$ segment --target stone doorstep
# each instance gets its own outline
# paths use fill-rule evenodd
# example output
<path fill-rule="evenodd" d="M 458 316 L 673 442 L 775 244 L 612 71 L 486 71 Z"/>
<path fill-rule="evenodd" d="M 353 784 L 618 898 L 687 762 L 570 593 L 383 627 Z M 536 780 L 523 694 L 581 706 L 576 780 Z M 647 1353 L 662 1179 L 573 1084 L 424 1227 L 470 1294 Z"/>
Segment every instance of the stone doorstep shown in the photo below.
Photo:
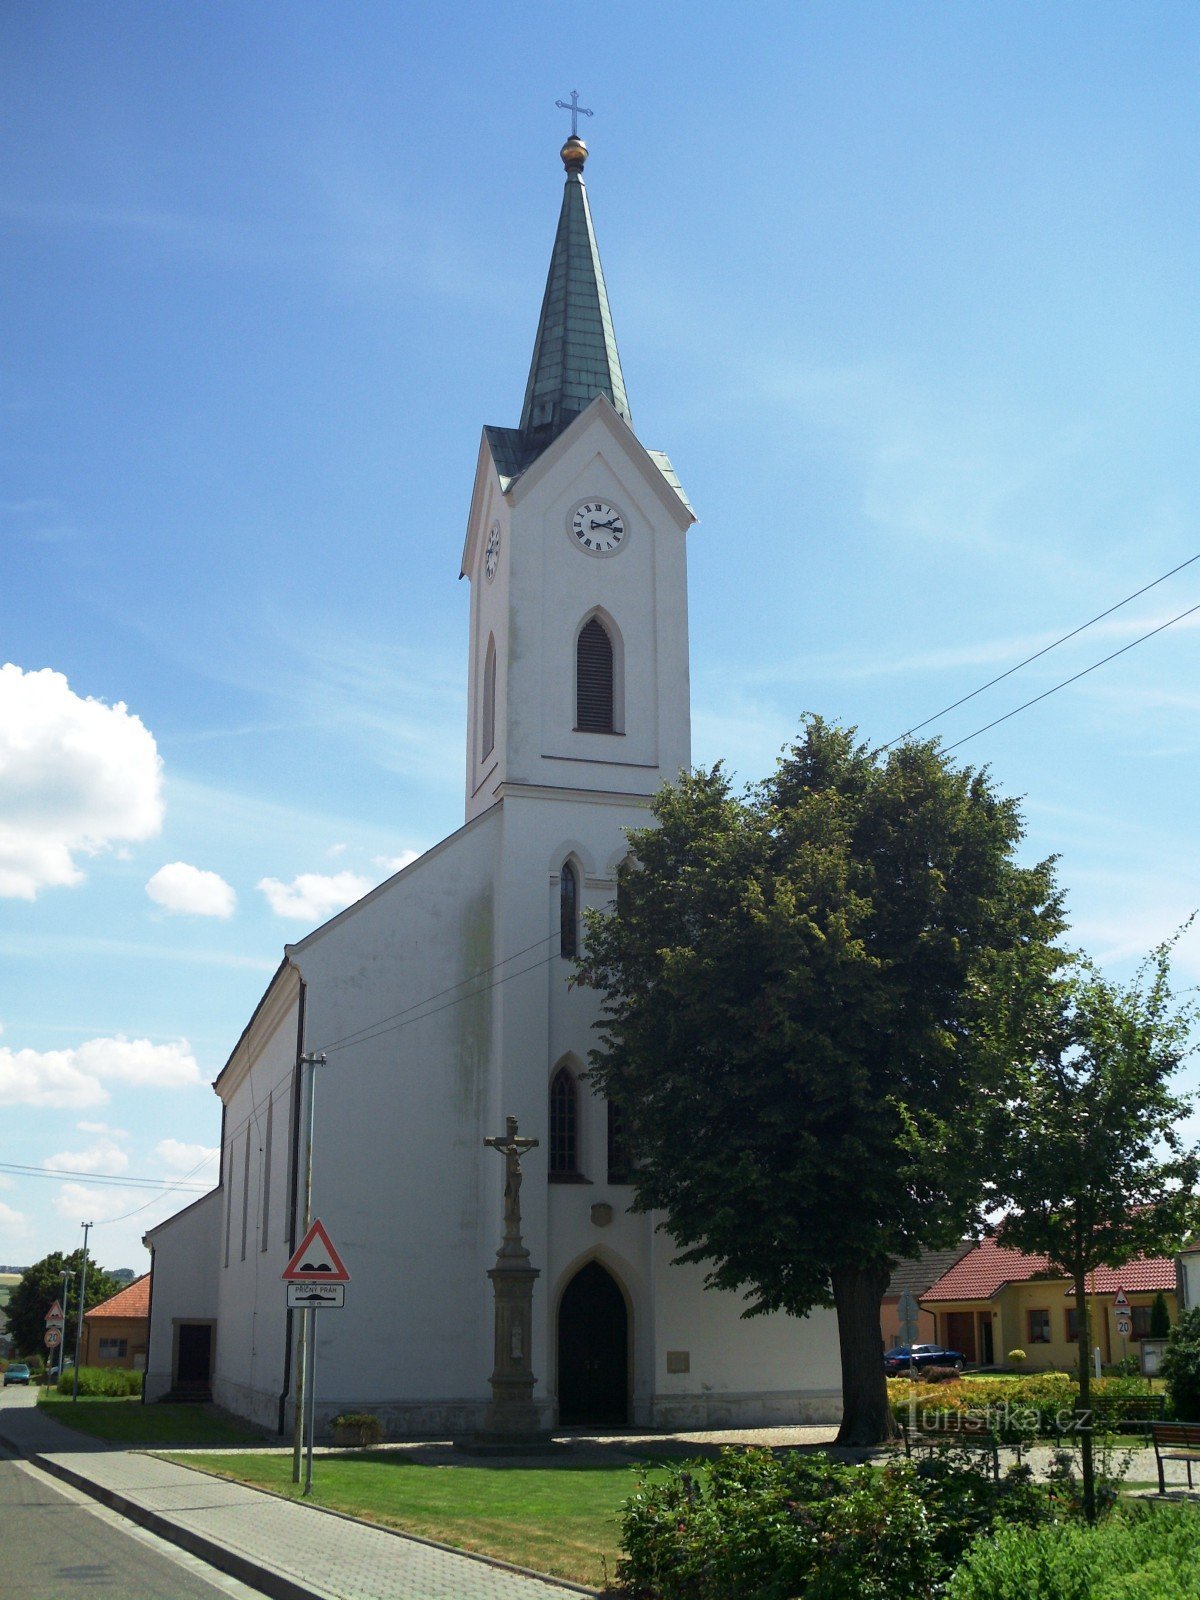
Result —
<path fill-rule="evenodd" d="M 219 1541 L 178 1524 L 165 1514 L 144 1505 L 51 1457 L 40 1453 L 22 1457 L 37 1467 L 95 1498 L 111 1509 L 230 1576 L 278 1600 L 325 1600 L 329 1592 L 305 1585 L 222 1545 Z M 602 1600 L 600 1592 L 561 1578 L 424 1537 L 368 1522 L 319 1505 L 306 1506 L 253 1485 L 237 1484 L 233 1486 L 306 1511 L 332 1517 L 349 1525 L 414 1543 L 557 1589 Z M 149 1451 L 122 1452 L 152 1456 Z"/>

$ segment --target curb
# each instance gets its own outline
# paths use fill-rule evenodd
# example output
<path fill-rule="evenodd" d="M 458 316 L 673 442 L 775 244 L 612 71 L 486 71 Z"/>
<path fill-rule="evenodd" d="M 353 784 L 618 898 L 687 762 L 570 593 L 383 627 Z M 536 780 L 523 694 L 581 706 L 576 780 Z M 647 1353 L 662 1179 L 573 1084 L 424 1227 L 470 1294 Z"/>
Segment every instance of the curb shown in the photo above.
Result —
<path fill-rule="evenodd" d="M 170 1543 L 201 1559 L 207 1564 L 277 1600 L 327 1600 L 328 1592 L 309 1588 L 225 1547 L 203 1535 L 182 1527 L 163 1514 L 149 1509 L 40 1453 L 23 1457 L 45 1472 L 64 1481 Z"/>

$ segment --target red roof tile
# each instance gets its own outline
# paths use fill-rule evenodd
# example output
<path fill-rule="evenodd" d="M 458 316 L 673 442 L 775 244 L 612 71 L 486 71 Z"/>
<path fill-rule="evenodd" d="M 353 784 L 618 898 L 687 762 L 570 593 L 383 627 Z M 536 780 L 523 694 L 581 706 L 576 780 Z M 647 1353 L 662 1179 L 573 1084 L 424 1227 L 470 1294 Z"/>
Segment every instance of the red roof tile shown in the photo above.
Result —
<path fill-rule="evenodd" d="M 1046 1277 L 1063 1282 L 1067 1281 L 1059 1270 L 1050 1268 L 1046 1256 L 1030 1255 L 1003 1247 L 993 1238 L 977 1245 L 919 1297 L 922 1303 L 990 1299 L 1007 1283 L 1027 1281 L 1036 1277 Z M 1113 1295 L 1120 1286 L 1130 1293 L 1176 1289 L 1176 1271 L 1174 1257 L 1136 1257 L 1120 1268 L 1099 1267 L 1089 1278 L 1088 1292 Z"/>
<path fill-rule="evenodd" d="M 116 1294 L 85 1313 L 85 1321 L 100 1318 L 118 1318 L 129 1319 L 146 1318 L 149 1314 L 150 1286 L 150 1274 L 147 1273 L 126 1286 Z"/>

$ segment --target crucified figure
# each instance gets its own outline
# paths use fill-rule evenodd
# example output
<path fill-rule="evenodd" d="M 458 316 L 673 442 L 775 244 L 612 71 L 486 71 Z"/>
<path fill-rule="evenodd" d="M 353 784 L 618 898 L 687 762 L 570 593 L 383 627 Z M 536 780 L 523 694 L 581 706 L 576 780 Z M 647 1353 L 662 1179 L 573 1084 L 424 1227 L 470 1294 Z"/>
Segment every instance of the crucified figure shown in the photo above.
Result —
<path fill-rule="evenodd" d="M 504 1241 L 505 1253 L 513 1253 L 510 1247 L 521 1248 L 520 1190 L 522 1177 L 520 1157 L 523 1153 L 539 1144 L 538 1138 L 518 1137 L 518 1118 L 507 1116 L 505 1136 L 485 1137 L 485 1145 L 495 1149 L 504 1156 L 506 1177 L 504 1193 Z"/>

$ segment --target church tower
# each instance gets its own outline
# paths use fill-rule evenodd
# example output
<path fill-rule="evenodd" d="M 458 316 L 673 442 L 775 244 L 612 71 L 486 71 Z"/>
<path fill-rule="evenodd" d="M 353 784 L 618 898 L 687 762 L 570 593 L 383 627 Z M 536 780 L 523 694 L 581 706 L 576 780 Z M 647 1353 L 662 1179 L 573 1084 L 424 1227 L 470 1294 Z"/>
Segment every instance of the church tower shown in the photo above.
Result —
<path fill-rule="evenodd" d="M 507 796 L 595 793 L 642 800 L 691 762 L 685 533 L 695 517 L 666 455 L 646 449 L 635 436 L 583 175 L 587 146 L 573 133 L 561 151 L 566 181 L 519 427 L 484 427 L 462 564 L 472 588 L 466 776 L 467 821 Z"/>

